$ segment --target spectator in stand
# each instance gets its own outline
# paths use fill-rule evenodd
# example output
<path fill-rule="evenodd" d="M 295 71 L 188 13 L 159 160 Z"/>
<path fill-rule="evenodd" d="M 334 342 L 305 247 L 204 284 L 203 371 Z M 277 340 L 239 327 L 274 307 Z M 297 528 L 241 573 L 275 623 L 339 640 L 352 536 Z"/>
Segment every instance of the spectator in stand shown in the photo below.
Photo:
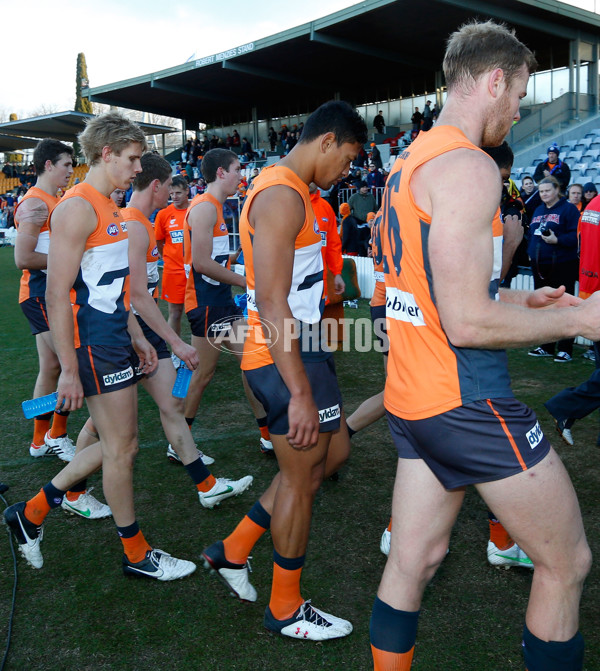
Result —
<path fill-rule="evenodd" d="M 380 188 L 385 186 L 385 180 L 381 170 L 379 170 L 373 167 L 370 170 L 367 176 L 366 181 L 369 188 Z"/>
<path fill-rule="evenodd" d="M 368 212 L 378 211 L 376 201 L 368 186 L 366 181 L 361 181 L 358 186 L 358 192 L 353 194 L 348 201 L 351 209 L 351 214 L 361 223 L 366 222 Z"/>
<path fill-rule="evenodd" d="M 422 130 L 426 131 L 430 130 L 433 124 L 433 113 L 431 109 L 431 101 L 427 100 L 423 112 L 423 119 Z"/>
<path fill-rule="evenodd" d="M 373 124 L 375 128 L 379 134 L 385 134 L 385 121 L 383 115 L 383 113 L 380 109 L 378 113 L 374 118 Z"/>
<path fill-rule="evenodd" d="M 268 135 L 268 139 L 271 149 L 271 151 L 275 151 L 276 146 L 277 142 L 277 134 L 273 127 L 270 127 L 269 130 Z"/>
<path fill-rule="evenodd" d="M 584 209 L 583 202 L 583 186 L 580 184 L 571 184 L 568 189 L 568 201 L 575 206 L 580 213 Z"/>
<path fill-rule="evenodd" d="M 226 136 L 225 140 L 225 144 L 226 148 L 231 149 L 233 142 L 231 135 L 228 133 Z"/>
<path fill-rule="evenodd" d="M 126 191 L 125 189 L 116 188 L 110 195 L 110 196 L 117 206 L 117 207 L 121 208 L 126 205 L 125 199 Z"/>
<path fill-rule="evenodd" d="M 539 163 L 534 173 L 534 180 L 539 184 L 544 177 L 554 176 L 559 183 L 561 194 L 565 194 L 570 181 L 570 167 L 564 162 L 559 159 L 560 150 L 557 144 L 553 143 L 547 150 L 548 157 L 547 161 Z"/>
<path fill-rule="evenodd" d="M 239 147 L 241 146 L 241 142 L 240 137 L 238 131 L 234 129 L 233 131 L 232 138 L 232 146 L 235 147 Z"/>
<path fill-rule="evenodd" d="M 242 140 L 241 148 L 242 160 L 249 162 L 253 160 L 254 156 L 254 152 L 253 152 L 251 144 L 245 136 Z"/>
<path fill-rule="evenodd" d="M 258 176 L 260 171 L 259 170 L 258 168 L 254 168 L 252 172 L 252 174 L 249 180 L 248 184 L 251 184 L 254 179 Z"/>
<path fill-rule="evenodd" d="M 377 169 L 383 169 L 383 164 L 381 154 L 376 144 L 373 142 L 371 145 L 371 159 L 373 166 Z"/>
<path fill-rule="evenodd" d="M 533 218 L 533 214 L 542 201 L 541 201 L 537 187 L 532 177 L 526 174 L 522 179 L 521 198 L 525 206 L 525 211 L 528 223 Z"/>
<path fill-rule="evenodd" d="M 588 182 L 583 185 L 583 209 L 586 209 L 588 205 L 598 194 L 597 188 L 596 188 L 594 183 Z"/>
<path fill-rule="evenodd" d="M 357 155 L 352 164 L 354 168 L 360 168 L 364 167 L 365 163 L 367 160 L 367 155 L 363 147 L 361 147 Z"/>
<path fill-rule="evenodd" d="M 412 128 L 412 133 L 416 135 L 420 131 L 423 119 L 423 116 L 418 107 L 415 107 L 415 110 L 411 118 Z"/>
<path fill-rule="evenodd" d="M 300 140 L 300 138 L 304 129 L 304 123 L 302 122 L 299 123 L 297 134 L 297 139 Z"/>
<path fill-rule="evenodd" d="M 530 224 L 529 235 L 528 253 L 531 260 L 535 289 L 546 286 L 558 288 L 564 285 L 568 294 L 574 294 L 575 284 L 579 274 L 578 242 L 577 235 L 579 220 L 579 211 L 561 195 L 559 182 L 553 175 L 542 179 L 538 186 L 542 204 L 536 210 Z M 542 344 L 529 352 L 530 356 L 545 358 L 554 356 L 554 362 L 568 362 L 572 361 L 573 338 Z"/>

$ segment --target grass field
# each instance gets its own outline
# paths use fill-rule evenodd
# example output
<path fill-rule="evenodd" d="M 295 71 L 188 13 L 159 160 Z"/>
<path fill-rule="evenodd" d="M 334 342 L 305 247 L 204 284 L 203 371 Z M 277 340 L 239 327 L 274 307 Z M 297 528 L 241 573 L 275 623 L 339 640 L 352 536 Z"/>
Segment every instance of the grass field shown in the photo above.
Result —
<path fill-rule="evenodd" d="M 325 482 L 316 500 L 302 593 L 319 607 L 353 621 L 354 633 L 346 639 L 317 644 L 278 638 L 262 628 L 262 615 L 270 594 L 272 544 L 268 535 L 254 548 L 252 581 L 260 594 L 256 604 L 242 604 L 229 597 L 221 584 L 201 567 L 188 579 L 167 584 L 127 579 L 121 574 L 121 547 L 111 520 L 89 521 L 53 510 L 45 527 L 44 568 L 35 572 L 18 556 L 19 579 L 13 635 L 7 669 L 14 671 L 140 671 L 150 669 L 242 671 L 297 671 L 308 669 L 359 671 L 371 668 L 368 628 L 371 607 L 385 560 L 379 551 L 379 537 L 388 520 L 395 467 L 394 453 L 385 423 L 381 421 L 354 437 L 352 456 L 337 482 Z M 183 558 L 197 559 L 203 547 L 226 535 L 253 503 L 276 472 L 276 461 L 259 453 L 257 428 L 243 395 L 237 364 L 231 355 L 224 354 L 193 430 L 200 446 L 216 460 L 212 471 L 218 476 L 255 475 L 250 491 L 211 510 L 202 509 L 186 472 L 165 459 L 166 445 L 155 406 L 143 390 L 140 394 L 139 452 L 135 472 L 136 510 L 141 527 L 150 543 Z M 503 671 L 523 668 L 520 639 L 531 574 L 522 569 L 493 570 L 486 562 L 487 510 L 473 489 L 469 490 L 451 540 L 450 553 L 425 594 L 413 667 L 415 671 Z M 18 274 L 9 248 L 0 248 L 0 289 L 5 301 L 0 317 L 1 445 L 0 480 L 10 485 L 9 504 L 30 497 L 58 471 L 62 462 L 53 458 L 34 460 L 28 454 L 32 425 L 21 416 L 20 401 L 30 398 L 37 370 L 36 346 L 17 303 Z M 587 378 L 594 365 L 580 358 L 583 349 L 577 347 L 573 363 L 567 365 L 535 360 L 521 350 L 509 354 L 516 395 L 537 410 L 543 429 L 551 438 L 575 481 L 592 550 L 600 553 L 599 450 L 595 445 L 599 425 L 596 414 L 574 425 L 575 448 L 559 444 L 542 402 L 558 390 Z M 347 412 L 354 410 L 363 399 L 379 391 L 384 383 L 380 353 L 338 352 L 336 363 Z M 587 641 L 586 671 L 600 670 L 600 570 L 595 565 L 586 585 L 581 612 L 581 629 Z M 11 604 L 13 573 L 8 537 L 0 533 L 0 659 L 3 653 Z M 83 409 L 71 417 L 69 434 L 74 438 L 87 417 Z M 368 316 L 366 301 L 345 316 Z M 102 499 L 100 476 L 90 479 Z"/>

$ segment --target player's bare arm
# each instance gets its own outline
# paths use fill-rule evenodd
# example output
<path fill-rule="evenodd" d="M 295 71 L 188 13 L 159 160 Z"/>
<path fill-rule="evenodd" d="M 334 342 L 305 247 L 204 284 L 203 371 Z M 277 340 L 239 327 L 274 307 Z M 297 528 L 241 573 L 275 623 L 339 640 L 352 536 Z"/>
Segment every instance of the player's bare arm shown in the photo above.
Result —
<path fill-rule="evenodd" d="M 212 203 L 202 202 L 192 208 L 188 216 L 188 220 L 192 233 L 192 254 L 194 270 L 220 282 L 245 288 L 246 284 L 245 278 L 237 273 L 226 268 L 214 260 L 211 256 L 213 248 L 213 230 L 217 220 L 217 211 Z"/>
<path fill-rule="evenodd" d="M 154 371 L 158 363 L 157 355 L 154 348 L 145 337 L 140 325 L 137 320 L 134 314 L 130 311 L 128 315 L 128 320 L 127 329 L 131 339 L 132 345 L 138 356 L 140 361 L 139 368 L 140 372 L 148 374 Z"/>
<path fill-rule="evenodd" d="M 493 252 L 491 224 L 499 198 L 499 184 L 497 168 L 489 157 L 471 150 L 463 149 L 450 152 L 429 162 L 413 175 L 413 191 L 418 204 L 424 211 L 433 213 L 429 238 L 429 250 L 436 302 L 442 325 L 452 343 L 457 346 L 494 348 L 517 347 L 574 336 L 600 328 L 600 310 L 591 305 L 587 313 L 582 313 L 582 307 L 567 307 L 561 310 L 530 310 L 522 303 L 517 304 L 494 300 L 489 297 L 488 288 L 493 266 Z M 442 184 L 435 176 L 440 174 L 445 174 Z M 471 179 L 474 174 L 479 177 L 475 183 Z"/>
<path fill-rule="evenodd" d="M 261 317 L 275 325 L 280 336 L 271 347 L 270 353 L 291 395 L 288 411 L 289 426 L 288 441 L 295 449 L 305 449 L 317 444 L 319 425 L 318 412 L 313 400 L 311 388 L 300 355 L 298 340 L 287 342 L 283 335 L 286 331 L 286 319 L 290 324 L 294 319 L 288 304 L 288 297 L 291 285 L 295 243 L 296 238 L 303 225 L 305 214 L 303 201 L 295 191 L 285 186 L 274 186 L 256 196 L 249 214 L 250 222 L 255 231 L 253 247 L 257 306 Z M 286 218 L 279 216 L 280 212 L 286 212 Z"/>
<path fill-rule="evenodd" d="M 45 202 L 38 198 L 28 198 L 19 206 L 16 217 L 18 228 L 14 254 L 16 267 L 22 270 L 39 270 L 46 269 L 47 263 L 47 254 L 35 251 L 41 229 L 48 217 L 48 208 Z"/>
<path fill-rule="evenodd" d="M 75 353 L 73 316 L 70 298 L 70 291 L 78 274 L 87 239 L 95 229 L 97 224 L 97 217 L 91 205 L 81 198 L 72 198 L 59 204 L 53 212 L 48 261 L 48 273 L 46 295 L 46 301 L 49 322 L 54 344 L 61 366 L 61 372 L 58 383 L 58 407 L 64 402 L 62 409 L 66 411 L 81 408 L 83 401 L 83 390 L 79 378 L 77 357 Z"/>
<path fill-rule="evenodd" d="M 198 356 L 194 347 L 185 343 L 181 339 L 165 320 L 157 304 L 148 291 L 148 281 L 146 259 L 146 253 L 149 243 L 149 235 L 145 227 L 141 222 L 129 220 L 127 224 L 128 237 L 129 241 L 128 256 L 130 275 L 131 302 L 137 311 L 150 328 L 168 343 L 176 355 L 183 360 L 190 369 L 195 369 L 198 364 Z"/>

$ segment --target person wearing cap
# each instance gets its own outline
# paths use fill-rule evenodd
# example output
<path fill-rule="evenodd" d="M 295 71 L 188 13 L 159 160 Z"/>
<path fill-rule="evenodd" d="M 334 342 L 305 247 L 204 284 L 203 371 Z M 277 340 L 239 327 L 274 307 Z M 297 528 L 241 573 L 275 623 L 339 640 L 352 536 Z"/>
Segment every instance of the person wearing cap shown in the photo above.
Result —
<path fill-rule="evenodd" d="M 582 210 L 586 209 L 590 202 L 598 195 L 598 191 L 594 183 L 588 182 L 583 185 L 583 197 L 582 201 L 583 205 Z"/>
<path fill-rule="evenodd" d="M 546 177 L 551 176 L 555 177 L 558 181 L 560 186 L 560 190 L 562 194 L 566 193 L 570 180 L 571 173 L 567 164 L 559 159 L 560 150 L 557 144 L 553 143 L 547 150 L 548 157 L 547 161 L 539 163 L 534 173 L 534 180 L 538 183 Z"/>
<path fill-rule="evenodd" d="M 358 182 L 358 192 L 353 194 L 348 201 L 351 209 L 351 214 L 355 217 L 362 223 L 366 222 L 366 217 L 369 212 L 378 210 L 375 198 L 369 189 L 365 180 Z"/>

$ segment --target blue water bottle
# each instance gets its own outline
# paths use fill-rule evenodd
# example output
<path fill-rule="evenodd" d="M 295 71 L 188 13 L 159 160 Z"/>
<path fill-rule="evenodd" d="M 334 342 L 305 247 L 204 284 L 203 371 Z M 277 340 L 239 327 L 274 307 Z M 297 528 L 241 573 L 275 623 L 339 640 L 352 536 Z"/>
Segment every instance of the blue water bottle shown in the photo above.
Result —
<path fill-rule="evenodd" d="M 182 362 L 177 371 L 176 381 L 175 382 L 172 391 L 172 395 L 177 398 L 185 398 L 187 394 L 192 376 L 192 371 Z"/>
<path fill-rule="evenodd" d="M 22 407 L 25 418 L 29 419 L 51 412 L 56 408 L 58 396 L 58 392 L 53 392 L 53 393 L 40 397 L 22 402 Z"/>
<path fill-rule="evenodd" d="M 247 318 L 248 314 L 247 304 L 248 294 L 244 293 L 245 294 L 238 294 L 234 296 L 234 301 L 237 307 L 242 311 L 244 318 Z"/>

